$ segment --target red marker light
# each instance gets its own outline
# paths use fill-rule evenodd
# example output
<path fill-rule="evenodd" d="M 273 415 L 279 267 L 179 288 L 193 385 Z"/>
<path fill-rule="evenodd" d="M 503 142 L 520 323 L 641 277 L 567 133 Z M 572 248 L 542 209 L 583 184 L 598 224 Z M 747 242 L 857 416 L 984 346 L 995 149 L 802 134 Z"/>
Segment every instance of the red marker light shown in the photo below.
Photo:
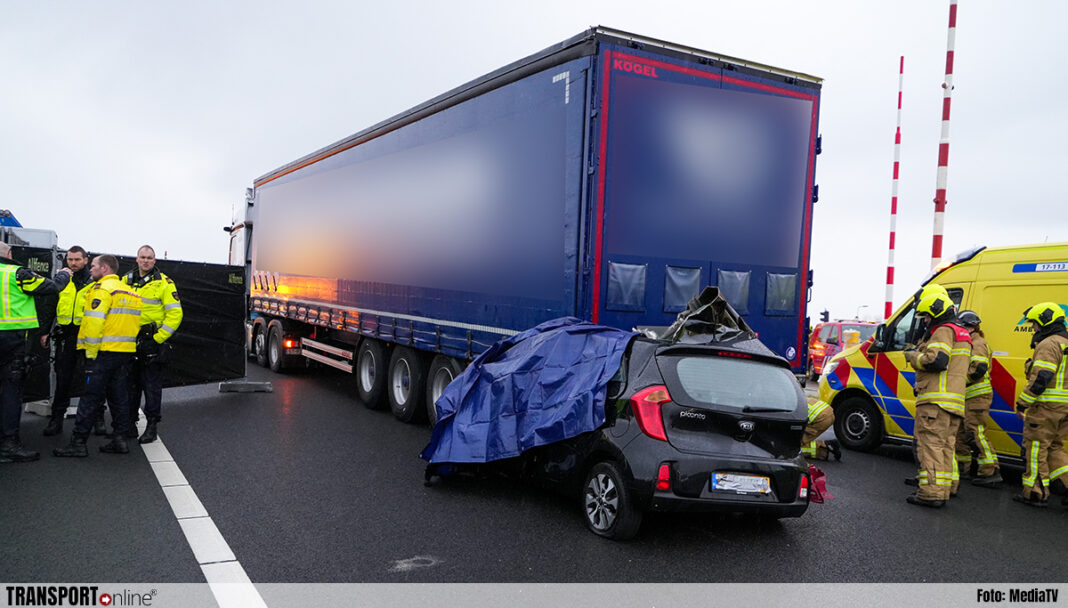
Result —
<path fill-rule="evenodd" d="M 798 497 L 802 499 L 807 499 L 809 494 L 809 477 L 807 474 L 803 474 L 801 478 L 801 483 Z"/>
<path fill-rule="evenodd" d="M 663 462 L 659 467 L 657 480 L 655 488 L 659 491 L 666 491 L 671 489 L 671 473 L 669 464 Z"/>
<path fill-rule="evenodd" d="M 284 341 L 284 347 L 288 349 L 293 348 L 297 345 L 296 344 L 295 340 L 291 339 L 287 339 L 285 340 Z"/>

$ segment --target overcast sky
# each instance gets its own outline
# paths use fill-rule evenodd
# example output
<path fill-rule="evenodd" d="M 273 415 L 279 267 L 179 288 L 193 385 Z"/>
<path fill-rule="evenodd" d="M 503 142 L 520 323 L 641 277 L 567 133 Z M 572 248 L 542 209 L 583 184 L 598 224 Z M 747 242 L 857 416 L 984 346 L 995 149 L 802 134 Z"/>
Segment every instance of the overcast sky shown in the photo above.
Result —
<path fill-rule="evenodd" d="M 229 239 L 222 230 L 255 177 L 490 71 L 599 24 L 825 78 L 819 121 L 824 147 L 816 168 L 820 197 L 815 209 L 812 267 L 816 276 L 810 316 L 827 307 L 834 317 L 881 316 L 884 298 L 899 55 L 906 55 L 895 306 L 911 293 L 929 269 L 949 0 L 698 2 L 591 2 L 544 0 L 534 3 L 480 2 L 62 2 L 6 1 L 0 28 L 0 154 L 1 208 L 10 208 L 25 227 L 55 229 L 62 247 L 79 244 L 91 250 L 133 255 L 140 243 L 153 243 L 160 257 L 224 263 Z M 1062 185 L 1068 164 L 1064 24 L 1068 22 L 1068 2 L 959 0 L 944 255 L 972 247 L 1068 240 L 1068 209 Z"/>

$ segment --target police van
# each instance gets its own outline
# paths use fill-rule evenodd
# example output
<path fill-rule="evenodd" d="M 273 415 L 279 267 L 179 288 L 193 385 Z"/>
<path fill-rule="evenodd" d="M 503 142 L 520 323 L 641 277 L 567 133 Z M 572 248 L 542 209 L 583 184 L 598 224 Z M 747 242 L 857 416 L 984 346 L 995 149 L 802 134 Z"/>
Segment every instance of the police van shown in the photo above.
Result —
<path fill-rule="evenodd" d="M 992 354 L 990 373 L 994 397 L 987 421 L 986 435 L 999 456 L 1006 461 L 1021 462 L 1022 421 L 1014 413 L 1015 398 L 1025 385 L 1024 364 L 1033 352 L 1030 343 L 1033 332 L 1022 311 L 1043 300 L 1057 302 L 1068 314 L 1068 242 L 1057 243 L 991 248 L 982 247 L 967 251 L 937 267 L 922 284 L 935 283 L 944 286 L 959 310 L 970 309 L 978 314 Z M 916 341 L 915 295 L 875 330 L 875 335 L 860 344 L 842 351 L 826 364 L 819 386 L 819 398 L 833 406 L 835 413 L 835 434 L 844 446 L 866 452 L 885 442 L 911 442 L 914 428 L 915 372 L 902 355 L 905 344 Z"/>

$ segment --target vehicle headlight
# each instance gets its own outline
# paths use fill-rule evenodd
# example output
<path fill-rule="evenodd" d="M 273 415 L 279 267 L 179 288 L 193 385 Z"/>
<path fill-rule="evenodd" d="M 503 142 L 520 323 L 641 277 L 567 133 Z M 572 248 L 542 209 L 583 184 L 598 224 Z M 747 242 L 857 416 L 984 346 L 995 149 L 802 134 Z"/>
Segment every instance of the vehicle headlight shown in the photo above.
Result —
<path fill-rule="evenodd" d="M 822 375 L 825 377 L 831 375 L 839 364 L 839 359 L 836 357 L 829 362 L 825 364 Z"/>

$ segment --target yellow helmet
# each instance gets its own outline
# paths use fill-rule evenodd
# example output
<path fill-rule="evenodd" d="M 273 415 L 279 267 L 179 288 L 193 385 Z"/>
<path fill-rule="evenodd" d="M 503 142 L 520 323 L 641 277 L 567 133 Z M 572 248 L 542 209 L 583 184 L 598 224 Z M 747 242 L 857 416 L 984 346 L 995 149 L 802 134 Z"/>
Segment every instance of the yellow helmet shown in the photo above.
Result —
<path fill-rule="evenodd" d="M 1053 302 L 1042 302 L 1031 307 L 1024 311 L 1025 318 L 1029 321 L 1033 321 L 1044 327 L 1059 321 L 1063 322 L 1065 318 L 1065 314 L 1062 308 L 1057 304 Z"/>
<path fill-rule="evenodd" d="M 921 289 L 916 299 L 918 303 L 930 295 L 939 294 L 948 297 L 948 292 L 944 287 L 936 283 L 929 283 Z"/>
<path fill-rule="evenodd" d="M 945 294 L 934 292 L 921 299 L 916 310 L 916 315 L 927 315 L 933 318 L 940 317 L 953 308 L 953 301 Z"/>

